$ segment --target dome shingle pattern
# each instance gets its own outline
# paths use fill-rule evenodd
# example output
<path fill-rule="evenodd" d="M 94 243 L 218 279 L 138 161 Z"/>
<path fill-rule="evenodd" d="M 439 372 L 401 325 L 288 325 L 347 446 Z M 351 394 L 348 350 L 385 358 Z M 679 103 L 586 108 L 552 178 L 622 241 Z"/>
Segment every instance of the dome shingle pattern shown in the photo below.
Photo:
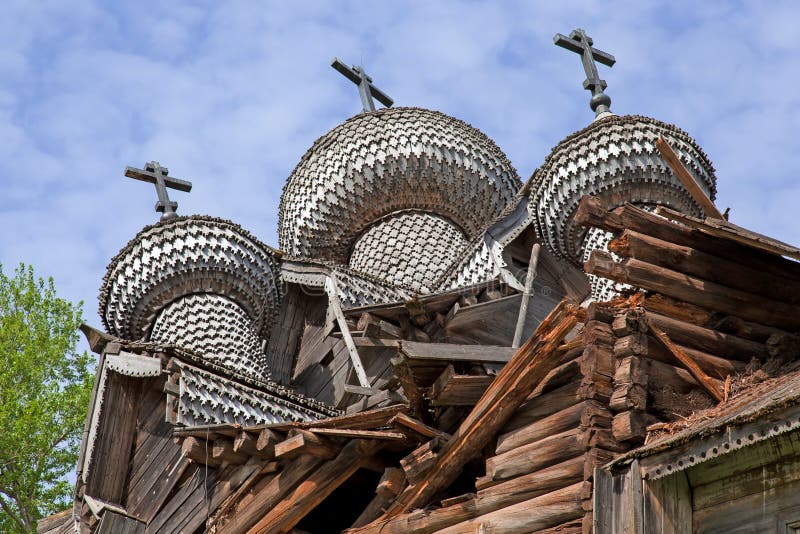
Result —
<path fill-rule="evenodd" d="M 237 225 L 225 220 L 199 216 L 181 217 L 146 227 L 110 262 L 99 296 L 99 313 L 108 332 L 124 339 L 135 340 L 146 338 L 158 314 L 163 308 L 181 297 L 196 293 L 213 293 L 222 295 L 239 306 L 252 322 L 252 329 L 265 338 L 280 303 L 282 292 L 277 254 Z"/>
<path fill-rule="evenodd" d="M 604 200 L 611 209 L 630 201 L 641 206 L 664 205 L 691 215 L 701 215 L 701 210 L 670 170 L 654 145 L 660 135 L 665 138 L 708 195 L 713 199 L 716 191 L 716 179 L 711 162 L 696 142 L 687 134 L 675 126 L 648 117 L 612 115 L 598 120 L 559 143 L 532 177 L 530 207 L 534 213 L 537 232 L 551 251 L 576 263 L 580 261 L 587 248 L 585 243 L 586 229 L 573 225 L 574 214 L 583 195 L 594 195 Z"/>
<path fill-rule="evenodd" d="M 435 111 L 416 108 L 388 108 L 355 116 L 319 138 L 303 157 L 287 181 L 281 198 L 279 220 L 279 241 L 281 247 L 289 256 L 325 260 L 347 266 L 350 253 L 361 234 L 383 217 L 402 210 L 416 210 L 435 214 L 452 222 L 469 240 L 478 235 L 512 198 L 521 185 L 517 173 L 504 154 L 486 135 L 464 122 Z"/>
<path fill-rule="evenodd" d="M 430 292 L 434 287 L 435 282 L 455 260 L 467 244 L 464 235 L 453 223 L 442 217 L 433 214 L 420 212 L 400 212 L 389 216 L 367 229 L 359 238 L 354 247 L 349 262 L 351 268 L 378 277 L 396 285 L 405 286 L 417 291 Z"/>

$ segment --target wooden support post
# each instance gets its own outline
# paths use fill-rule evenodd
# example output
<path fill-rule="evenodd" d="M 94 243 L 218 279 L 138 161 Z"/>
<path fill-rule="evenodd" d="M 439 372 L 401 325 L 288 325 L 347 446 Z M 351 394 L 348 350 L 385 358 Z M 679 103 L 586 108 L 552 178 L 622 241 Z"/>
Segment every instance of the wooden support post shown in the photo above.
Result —
<path fill-rule="evenodd" d="M 718 402 L 724 401 L 724 392 L 719 382 L 713 379 L 704 372 L 694 360 L 679 347 L 673 343 L 670 339 L 652 320 L 648 320 L 648 326 L 665 348 L 671 352 L 675 357 L 710 394 Z"/>
<path fill-rule="evenodd" d="M 675 176 L 679 179 L 694 200 L 702 209 L 707 217 L 711 217 L 724 220 L 724 217 L 708 197 L 688 170 L 684 167 L 676 153 L 673 150 L 663 136 L 659 136 L 655 144 L 657 148 Z"/>
<path fill-rule="evenodd" d="M 525 321 L 527 314 L 527 310 L 537 272 L 538 261 L 541 245 L 537 242 L 532 248 L 526 278 L 525 288 L 522 295 L 518 317 L 514 336 L 512 344 L 512 348 L 517 348 L 521 345 L 521 340 L 525 325 Z"/>
<path fill-rule="evenodd" d="M 338 298 L 338 290 L 335 278 L 333 274 L 326 278 L 325 287 L 329 300 L 329 305 L 334 314 L 349 354 L 352 365 L 360 386 L 364 388 L 370 388 L 371 386 L 362 362 L 359 355 L 348 326 Z"/>

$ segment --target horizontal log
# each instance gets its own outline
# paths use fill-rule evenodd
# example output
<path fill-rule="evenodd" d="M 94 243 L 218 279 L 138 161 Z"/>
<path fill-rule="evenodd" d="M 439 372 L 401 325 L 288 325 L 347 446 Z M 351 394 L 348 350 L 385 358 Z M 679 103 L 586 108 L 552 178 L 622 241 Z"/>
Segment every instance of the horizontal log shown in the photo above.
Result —
<path fill-rule="evenodd" d="M 616 234 L 628 229 L 678 245 L 688 246 L 700 251 L 743 264 L 771 275 L 785 277 L 796 280 L 800 279 L 800 263 L 789 260 L 724 239 L 718 238 L 673 222 L 630 204 L 609 211 L 601 200 L 595 197 L 585 196 L 581 201 L 574 217 L 575 224 L 600 228 Z"/>
<path fill-rule="evenodd" d="M 389 441 L 403 441 L 408 439 L 405 434 L 398 432 L 378 430 L 358 430 L 330 428 L 317 428 L 313 427 L 307 430 L 317 436 L 324 436 L 336 438 L 363 439 L 375 439 Z"/>
<path fill-rule="evenodd" d="M 181 446 L 182 454 L 192 460 L 199 463 L 207 465 L 210 467 L 217 467 L 222 464 L 221 460 L 213 458 L 213 443 L 190 436 L 183 439 Z"/>
<path fill-rule="evenodd" d="M 743 372 L 746 366 L 744 362 L 733 360 L 712 355 L 675 343 L 679 347 L 695 361 L 705 373 L 715 378 L 723 380 L 729 375 L 734 375 Z M 653 360 L 673 365 L 678 365 L 672 353 L 668 351 L 655 339 L 655 335 L 651 333 L 648 337 L 649 343 L 647 358 Z"/>
<path fill-rule="evenodd" d="M 584 449 L 579 443 L 577 438 L 579 430 L 576 428 L 524 445 L 489 458 L 486 461 L 486 480 L 496 481 L 503 480 L 524 474 L 531 473 L 548 466 L 573 458 L 582 454 Z"/>
<path fill-rule="evenodd" d="M 514 353 L 514 349 L 509 347 L 474 345 L 464 345 L 441 343 L 429 343 L 409 341 L 401 341 L 400 348 L 409 360 L 427 360 L 440 361 L 449 363 L 454 361 L 465 362 L 497 362 L 504 363 L 510 360 Z"/>
<path fill-rule="evenodd" d="M 246 454 L 234 451 L 233 441 L 229 438 L 223 437 L 214 441 L 212 449 L 212 458 L 221 462 L 235 464 L 243 464 L 251 457 Z"/>
<path fill-rule="evenodd" d="M 428 534 L 449 526 L 499 510 L 523 501 L 529 500 L 580 482 L 583 477 L 583 457 L 577 457 L 534 473 L 518 477 L 478 492 L 477 496 L 473 496 L 441 508 L 430 508 L 418 510 L 387 520 L 377 522 L 360 529 L 353 529 L 346 531 L 367 534 L 404 534 L 411 532 L 418 534 Z"/>
<path fill-rule="evenodd" d="M 553 414 L 575 404 L 581 400 L 578 394 L 578 389 L 580 385 L 580 380 L 573 380 L 565 385 L 528 400 L 516 410 L 514 414 L 502 430 L 507 432 L 516 429 Z"/>
<path fill-rule="evenodd" d="M 410 484 L 415 484 L 424 478 L 428 473 L 436 461 L 438 454 L 441 449 L 443 442 L 442 438 L 435 438 L 420 446 L 399 461 L 406 478 Z"/>
<path fill-rule="evenodd" d="M 499 435 L 494 453 L 499 454 L 523 445 L 540 440 L 548 436 L 560 433 L 578 426 L 580 422 L 585 403 L 580 403 L 569 407 L 549 416 L 512 431 Z"/>
<path fill-rule="evenodd" d="M 667 334 L 676 344 L 728 359 L 746 362 L 753 358 L 765 359 L 769 356 L 765 345 L 733 335 L 689 323 L 653 312 L 647 312 L 647 318 Z"/>
<path fill-rule="evenodd" d="M 678 245 L 630 230 L 625 230 L 621 236 L 609 243 L 608 250 L 622 257 L 628 257 L 670 269 L 733 288 L 756 294 L 760 294 L 773 299 L 791 304 L 800 304 L 800 284 L 797 280 L 768 273 L 749 266 L 745 263 L 717 257 L 687 246 Z"/>
<path fill-rule="evenodd" d="M 617 264 L 609 253 L 595 249 L 583 268 L 587 273 L 611 279 L 618 282 L 630 284 L 645 289 L 659 292 L 674 298 L 696 304 L 706 308 L 745 319 L 786 329 L 800 328 L 800 308 L 760 296 L 733 289 L 657 266 L 629 258 Z"/>
<path fill-rule="evenodd" d="M 580 482 L 543 495 L 475 518 L 440 530 L 439 534 L 474 534 L 481 527 L 494 534 L 503 534 L 533 532 L 552 527 L 583 516 L 581 493 L 585 483 Z"/>

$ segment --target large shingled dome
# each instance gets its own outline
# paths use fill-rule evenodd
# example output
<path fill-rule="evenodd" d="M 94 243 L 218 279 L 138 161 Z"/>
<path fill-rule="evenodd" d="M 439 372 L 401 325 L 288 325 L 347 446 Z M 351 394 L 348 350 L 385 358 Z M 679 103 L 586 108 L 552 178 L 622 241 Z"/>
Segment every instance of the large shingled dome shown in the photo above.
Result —
<path fill-rule="evenodd" d="M 439 112 L 416 108 L 387 108 L 354 116 L 318 139 L 303 157 L 287 181 L 280 203 L 279 238 L 281 249 L 290 256 L 320 259 L 348 265 L 355 249 L 354 266 L 386 279 L 409 283 L 406 277 L 396 276 L 407 268 L 392 266 L 379 259 L 389 270 L 365 262 L 366 245 L 384 233 L 391 235 L 406 228 L 416 228 L 421 220 L 419 215 L 405 219 L 390 218 L 382 225 L 374 225 L 385 216 L 409 210 L 433 215 L 431 232 L 447 221 L 441 237 L 453 236 L 460 243 L 472 239 L 483 230 L 512 198 L 521 185 L 515 169 L 491 139 L 468 124 Z M 401 239 L 402 250 L 425 249 L 435 239 L 423 233 L 419 243 L 405 235 Z M 425 284 L 426 280 L 411 280 L 411 285 Z"/>
<path fill-rule="evenodd" d="M 716 179 L 711 162 L 696 142 L 687 134 L 675 126 L 648 117 L 610 115 L 596 120 L 592 124 L 570 136 L 557 145 L 532 177 L 530 206 L 535 215 L 536 230 L 551 251 L 578 263 L 586 250 L 605 241 L 605 237 L 591 234 L 587 237 L 587 230 L 574 224 L 574 214 L 583 195 L 599 196 L 611 209 L 630 201 L 645 208 L 657 205 L 663 205 L 691 215 L 702 215 L 701 209 L 670 170 L 655 147 L 656 140 L 662 135 L 712 200 L 716 191 Z"/>

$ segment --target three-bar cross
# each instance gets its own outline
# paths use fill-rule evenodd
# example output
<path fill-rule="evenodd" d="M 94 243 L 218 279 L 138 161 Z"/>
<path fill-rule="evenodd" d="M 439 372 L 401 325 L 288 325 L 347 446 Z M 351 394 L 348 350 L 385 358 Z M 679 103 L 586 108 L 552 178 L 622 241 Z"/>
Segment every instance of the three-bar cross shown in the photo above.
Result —
<path fill-rule="evenodd" d="M 569 37 L 559 34 L 554 35 L 554 43 L 563 48 L 581 54 L 582 62 L 587 77 L 583 84 L 584 89 L 590 90 L 593 96 L 590 101 L 590 107 L 598 116 L 602 113 L 610 111 L 611 98 L 603 93 L 608 84 L 599 77 L 595 61 L 611 67 L 615 64 L 615 59 L 612 55 L 592 47 L 593 42 L 583 29 L 578 28 L 570 33 Z"/>
<path fill-rule="evenodd" d="M 373 97 L 383 104 L 387 107 L 393 106 L 393 100 L 379 89 L 373 85 L 372 80 L 365 72 L 362 66 L 355 66 L 349 67 L 335 57 L 330 65 L 358 86 L 364 112 L 375 111 L 375 106 Z"/>
<path fill-rule="evenodd" d="M 167 188 L 170 188 L 186 192 L 191 191 L 192 186 L 191 182 L 175 178 L 168 175 L 168 169 L 165 167 L 161 167 L 157 161 L 152 161 L 145 164 L 145 169 L 139 169 L 127 166 L 125 170 L 125 176 L 150 183 L 155 184 L 158 200 L 155 206 L 155 210 L 162 213 L 161 220 L 167 220 L 177 217 L 177 202 L 169 200 Z"/>

